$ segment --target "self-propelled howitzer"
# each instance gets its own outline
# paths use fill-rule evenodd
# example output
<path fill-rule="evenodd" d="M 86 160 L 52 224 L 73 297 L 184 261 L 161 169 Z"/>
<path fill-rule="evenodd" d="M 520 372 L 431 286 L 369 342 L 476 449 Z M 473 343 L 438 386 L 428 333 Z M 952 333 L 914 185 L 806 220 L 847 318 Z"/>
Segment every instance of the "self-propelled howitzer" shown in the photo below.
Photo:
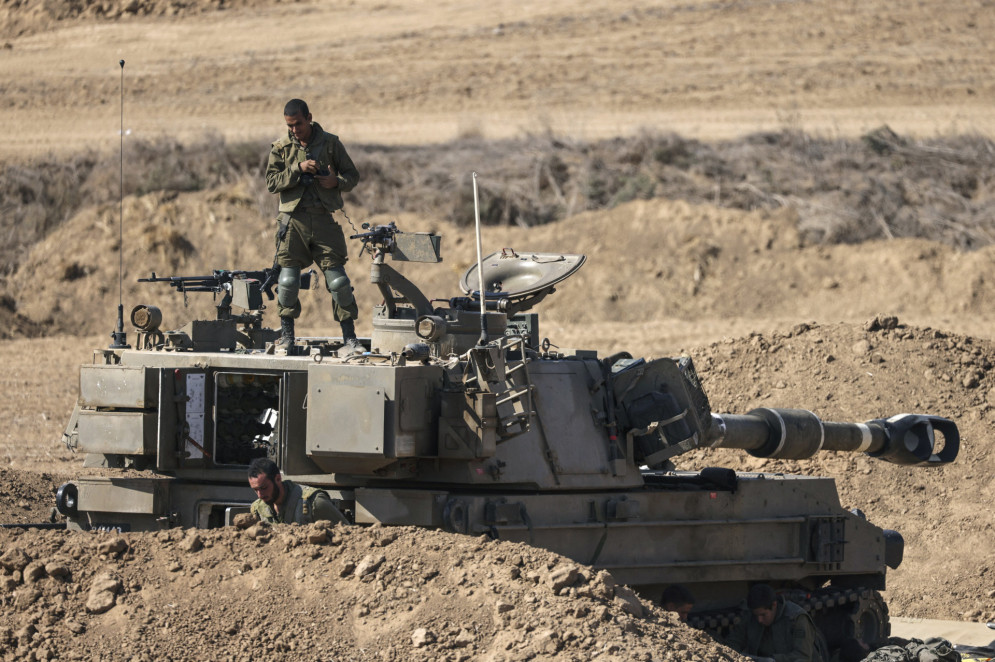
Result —
<path fill-rule="evenodd" d="M 340 338 L 298 338 L 293 355 L 274 355 L 258 309 L 165 333 L 149 328 L 150 306 L 137 305 L 138 348 L 98 350 L 94 363 L 80 367 L 80 398 L 64 439 L 100 475 L 85 475 L 59 489 L 58 507 L 73 528 L 145 529 L 225 526 L 255 498 L 246 481 L 246 466 L 254 457 L 271 456 L 290 479 L 326 489 L 351 523 L 423 526 L 539 545 L 610 573 L 654 599 L 668 583 L 687 584 L 699 599 L 691 622 L 716 629 L 728 624 L 751 582 L 766 581 L 808 605 L 833 642 L 856 633 L 868 639 L 888 633 L 887 611 L 877 591 L 884 588 L 886 571 L 902 562 L 903 539 L 842 508 L 832 478 L 741 472 L 719 467 L 692 472 L 674 471 L 673 459 L 694 449 L 737 448 L 762 458 L 802 459 L 821 451 L 861 452 L 897 464 L 930 466 L 954 460 L 958 447 L 957 425 L 945 418 L 907 414 L 863 423 L 830 423 L 805 410 L 763 408 L 740 415 L 713 414 L 690 357 L 643 359 L 624 353 L 601 357 L 596 350 L 564 350 L 540 340 L 539 318 L 531 309 L 585 263 L 584 255 L 502 250 L 468 270 L 461 282 L 462 296 L 432 300 L 385 261 L 440 262 L 440 236 L 401 232 L 391 223 L 356 236 L 372 254 L 371 280 L 382 294 L 365 354 L 339 358 Z M 236 306 L 262 306 L 251 272 L 223 272 L 243 275 L 230 280 Z"/>

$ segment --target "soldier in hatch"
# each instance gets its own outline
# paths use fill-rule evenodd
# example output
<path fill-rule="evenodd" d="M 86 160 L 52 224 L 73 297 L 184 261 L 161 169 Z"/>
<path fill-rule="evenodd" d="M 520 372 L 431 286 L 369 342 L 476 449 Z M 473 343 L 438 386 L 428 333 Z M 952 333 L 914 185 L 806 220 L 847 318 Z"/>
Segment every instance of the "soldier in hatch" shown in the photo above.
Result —
<path fill-rule="evenodd" d="M 322 520 L 349 523 L 326 492 L 320 489 L 295 483 L 289 480 L 283 480 L 279 467 L 272 461 L 266 458 L 257 458 L 249 465 L 248 474 L 249 487 L 254 490 L 258 499 L 251 505 L 251 511 L 259 520 L 271 523 L 288 523 L 307 524 Z"/>
<path fill-rule="evenodd" d="M 348 258 L 344 233 L 333 214 L 343 208 L 342 193 L 352 190 L 360 180 L 360 174 L 337 136 L 326 132 L 313 118 L 306 103 L 299 99 L 293 99 L 285 105 L 284 117 L 288 130 L 288 135 L 272 144 L 266 172 L 267 189 L 280 196 L 277 239 L 277 262 L 281 269 L 278 285 L 278 311 L 281 321 L 281 335 L 276 348 L 283 353 L 294 345 L 294 321 L 302 313 L 298 297 L 301 270 L 316 262 L 324 274 L 327 289 L 331 293 L 334 316 L 341 325 L 344 345 L 342 356 L 360 353 L 365 350 L 356 337 L 354 321 L 358 318 L 358 307 L 344 266 Z"/>

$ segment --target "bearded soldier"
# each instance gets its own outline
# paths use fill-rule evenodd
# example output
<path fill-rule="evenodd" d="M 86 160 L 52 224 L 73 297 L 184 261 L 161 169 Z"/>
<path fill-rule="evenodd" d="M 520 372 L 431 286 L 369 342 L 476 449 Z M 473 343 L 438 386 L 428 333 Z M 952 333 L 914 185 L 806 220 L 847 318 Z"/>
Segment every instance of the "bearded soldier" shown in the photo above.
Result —
<path fill-rule="evenodd" d="M 335 523 L 348 523 L 348 521 L 325 490 L 284 480 L 278 466 L 272 461 L 266 458 L 257 458 L 249 465 L 248 474 L 249 487 L 256 493 L 257 499 L 251 506 L 251 512 L 257 519 L 270 523 L 288 523 L 307 524 L 322 520 L 326 520 Z"/>

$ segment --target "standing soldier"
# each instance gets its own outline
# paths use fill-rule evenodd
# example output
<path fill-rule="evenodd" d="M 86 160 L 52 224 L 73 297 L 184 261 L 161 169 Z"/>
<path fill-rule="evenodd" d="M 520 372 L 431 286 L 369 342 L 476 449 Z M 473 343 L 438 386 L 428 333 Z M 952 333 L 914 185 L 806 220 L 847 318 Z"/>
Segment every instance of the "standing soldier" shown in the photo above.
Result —
<path fill-rule="evenodd" d="M 312 118 L 306 102 L 293 98 L 285 105 L 284 114 L 289 135 L 272 144 L 266 172 L 267 189 L 280 196 L 277 239 L 277 262 L 281 269 L 278 284 L 278 311 L 281 321 L 281 335 L 275 346 L 282 353 L 289 351 L 294 345 L 294 321 L 301 313 L 299 294 L 301 270 L 315 262 L 324 274 L 326 286 L 332 297 L 333 312 L 342 329 L 344 356 L 359 353 L 365 350 L 356 337 L 354 323 L 358 316 L 358 309 L 344 265 L 348 258 L 344 232 L 332 214 L 343 207 L 342 193 L 352 190 L 361 177 L 338 137 L 325 131 Z"/>

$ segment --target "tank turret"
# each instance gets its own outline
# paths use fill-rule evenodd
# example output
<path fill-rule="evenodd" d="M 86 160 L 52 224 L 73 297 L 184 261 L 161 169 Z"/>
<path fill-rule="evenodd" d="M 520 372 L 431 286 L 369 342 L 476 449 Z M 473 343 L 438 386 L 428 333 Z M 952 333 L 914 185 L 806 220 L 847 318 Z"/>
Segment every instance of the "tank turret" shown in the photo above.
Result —
<path fill-rule="evenodd" d="M 761 458 L 803 459 L 821 451 L 859 452 L 888 462 L 929 467 L 953 461 L 960 445 L 956 424 L 937 415 L 905 414 L 858 423 L 823 422 L 809 410 L 762 408 L 742 414 L 713 413 L 690 356 L 638 359 L 626 352 L 601 357 L 596 349 L 559 350 L 541 336 L 536 306 L 586 263 L 584 255 L 504 250 L 484 258 L 462 276 L 459 296 L 431 298 L 386 261 L 441 262 L 441 237 L 428 233 L 404 233 L 393 224 L 368 228 L 356 237 L 372 256 L 370 278 L 382 295 L 363 354 L 339 357 L 342 338 L 301 338 L 289 356 L 271 353 L 275 332 L 262 326 L 262 297 L 269 271 L 214 271 L 212 276 L 159 278 L 180 291 L 225 293 L 216 318 L 164 333 L 157 308 L 140 303 L 132 316 L 138 335 L 134 347 L 97 350 L 94 362 L 81 367 L 79 399 L 63 440 L 84 457 L 84 467 L 98 467 L 59 489 L 57 506 L 72 527 L 128 530 L 223 526 L 255 500 L 246 480 L 246 465 L 257 457 L 272 457 L 288 478 L 327 490 L 349 523 L 421 526 L 540 545 L 611 574 L 654 599 L 667 584 L 685 583 L 699 598 L 691 621 L 716 630 L 728 625 L 751 582 L 765 581 L 803 601 L 834 643 L 857 632 L 866 638 L 888 634 L 887 612 L 877 591 L 885 588 L 886 571 L 902 562 L 903 539 L 842 508 L 832 478 L 711 469 L 677 472 L 673 460 L 694 449 L 735 448 Z"/>

